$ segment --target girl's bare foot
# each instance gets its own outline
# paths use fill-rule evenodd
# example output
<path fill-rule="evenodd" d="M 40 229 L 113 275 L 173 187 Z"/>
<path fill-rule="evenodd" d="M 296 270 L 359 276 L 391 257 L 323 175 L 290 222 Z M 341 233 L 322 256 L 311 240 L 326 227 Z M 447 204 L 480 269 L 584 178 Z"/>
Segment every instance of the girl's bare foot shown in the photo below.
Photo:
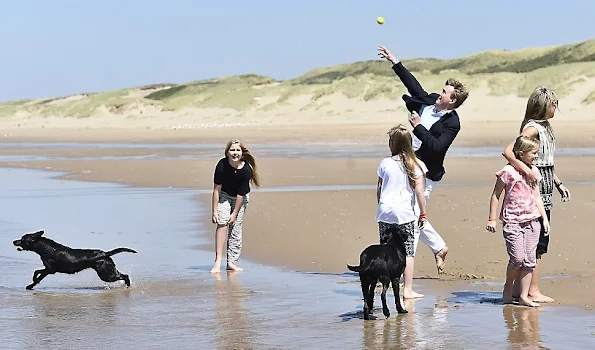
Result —
<path fill-rule="evenodd" d="M 540 303 L 553 303 L 554 301 L 554 299 L 538 292 L 539 293 L 529 294 L 529 297 L 532 301 Z"/>
<path fill-rule="evenodd" d="M 403 297 L 404 299 L 408 299 L 423 298 L 424 296 L 425 295 L 412 291 L 404 291 L 403 293 Z"/>
<path fill-rule="evenodd" d="M 221 261 L 215 261 L 214 265 L 210 272 L 213 273 L 219 273 L 220 271 Z"/>
<path fill-rule="evenodd" d="M 243 268 L 241 268 L 232 263 L 228 263 L 227 266 L 227 270 L 234 271 L 243 271 Z"/>
<path fill-rule="evenodd" d="M 515 300 L 515 298 L 513 295 L 512 286 L 509 284 L 505 284 L 504 286 L 502 295 L 504 304 L 513 304 Z M 516 299 L 518 300 L 518 296 Z"/>
<path fill-rule="evenodd" d="M 537 307 L 541 306 L 539 304 L 532 301 L 531 299 L 527 298 L 522 298 L 522 296 L 519 300 L 519 305 L 531 307 Z"/>

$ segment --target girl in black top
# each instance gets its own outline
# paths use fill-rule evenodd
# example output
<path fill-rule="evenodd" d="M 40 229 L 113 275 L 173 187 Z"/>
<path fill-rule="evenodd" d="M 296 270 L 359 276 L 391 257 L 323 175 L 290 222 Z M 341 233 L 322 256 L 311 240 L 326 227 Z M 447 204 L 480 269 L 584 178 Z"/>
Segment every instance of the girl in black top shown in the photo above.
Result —
<path fill-rule="evenodd" d="M 225 157 L 219 160 L 214 170 L 214 186 L 212 198 L 212 222 L 217 224 L 216 235 L 215 262 L 211 272 L 216 273 L 220 272 L 223 247 L 227 240 L 227 270 L 239 271 L 243 269 L 235 265 L 240 256 L 242 244 L 242 225 L 243 217 L 248 201 L 248 195 L 250 191 L 250 182 L 256 186 L 260 186 L 259 176 L 254 158 L 248 149 L 238 140 L 232 140 L 227 143 L 225 150 Z"/>

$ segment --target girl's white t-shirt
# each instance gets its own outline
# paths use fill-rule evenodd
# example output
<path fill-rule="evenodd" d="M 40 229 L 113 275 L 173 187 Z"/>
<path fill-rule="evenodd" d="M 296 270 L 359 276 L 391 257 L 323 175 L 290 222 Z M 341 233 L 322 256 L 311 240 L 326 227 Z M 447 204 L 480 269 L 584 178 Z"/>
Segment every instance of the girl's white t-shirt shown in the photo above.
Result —
<path fill-rule="evenodd" d="M 378 176 L 382 179 L 382 184 L 376 219 L 379 222 L 402 224 L 417 220 L 418 218 L 415 213 L 416 200 L 414 190 L 410 185 L 405 167 L 400 157 L 387 157 L 381 161 L 377 171 Z M 427 172 L 427 168 L 421 160 L 416 159 L 419 165 L 416 169 L 414 175 L 416 179 Z"/>

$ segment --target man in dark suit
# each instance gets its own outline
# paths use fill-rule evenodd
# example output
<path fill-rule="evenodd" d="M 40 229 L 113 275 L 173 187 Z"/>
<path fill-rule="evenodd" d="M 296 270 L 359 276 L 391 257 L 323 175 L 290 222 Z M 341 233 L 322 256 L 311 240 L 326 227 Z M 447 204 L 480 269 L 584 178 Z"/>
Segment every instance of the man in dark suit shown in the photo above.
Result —
<path fill-rule="evenodd" d="M 417 80 L 387 48 L 380 46 L 378 55 L 392 63 L 392 68 L 407 89 L 410 95 L 403 95 L 406 106 L 410 112 L 409 121 L 413 128 L 412 145 L 417 157 L 427 165 L 425 196 L 427 202 L 433 189 L 445 174 L 444 159 L 449 148 L 460 130 L 460 122 L 456 109 L 468 98 L 468 91 L 462 83 L 452 78 L 448 79 L 441 93 L 427 93 Z M 420 239 L 431 248 L 435 256 L 438 272 L 442 273 L 444 269 L 444 260 L 448 251 L 448 247 L 442 238 L 428 221 L 420 233 Z"/>

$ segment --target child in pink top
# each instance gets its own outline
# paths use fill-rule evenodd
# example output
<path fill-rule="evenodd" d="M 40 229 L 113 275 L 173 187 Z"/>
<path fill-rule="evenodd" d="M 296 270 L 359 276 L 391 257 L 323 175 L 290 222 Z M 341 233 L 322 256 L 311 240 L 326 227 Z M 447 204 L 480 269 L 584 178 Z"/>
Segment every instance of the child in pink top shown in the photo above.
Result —
<path fill-rule="evenodd" d="M 536 263 L 536 249 L 539 239 L 541 226 L 538 220 L 542 217 L 546 234 L 549 234 L 549 224 L 539 190 L 539 183 L 541 177 L 537 168 L 533 166 L 539 150 L 539 140 L 520 135 L 516 140 L 513 149 L 514 156 L 527 165 L 534 173 L 538 181 L 537 185 L 530 186 L 526 177 L 509 164 L 496 173 L 497 179 L 490 201 L 490 208 L 489 219 L 485 229 L 491 232 L 495 232 L 496 226 L 496 220 L 495 215 L 500 196 L 504 189 L 505 193 L 499 217 L 503 225 L 503 233 L 509 258 L 506 274 L 506 280 L 503 292 L 503 298 L 505 305 L 513 302 L 513 285 L 516 278 L 520 273 L 521 283 L 521 292 L 519 300 L 519 305 L 532 306 L 540 306 L 528 297 L 529 286 L 531 281 L 533 269 Z"/>

